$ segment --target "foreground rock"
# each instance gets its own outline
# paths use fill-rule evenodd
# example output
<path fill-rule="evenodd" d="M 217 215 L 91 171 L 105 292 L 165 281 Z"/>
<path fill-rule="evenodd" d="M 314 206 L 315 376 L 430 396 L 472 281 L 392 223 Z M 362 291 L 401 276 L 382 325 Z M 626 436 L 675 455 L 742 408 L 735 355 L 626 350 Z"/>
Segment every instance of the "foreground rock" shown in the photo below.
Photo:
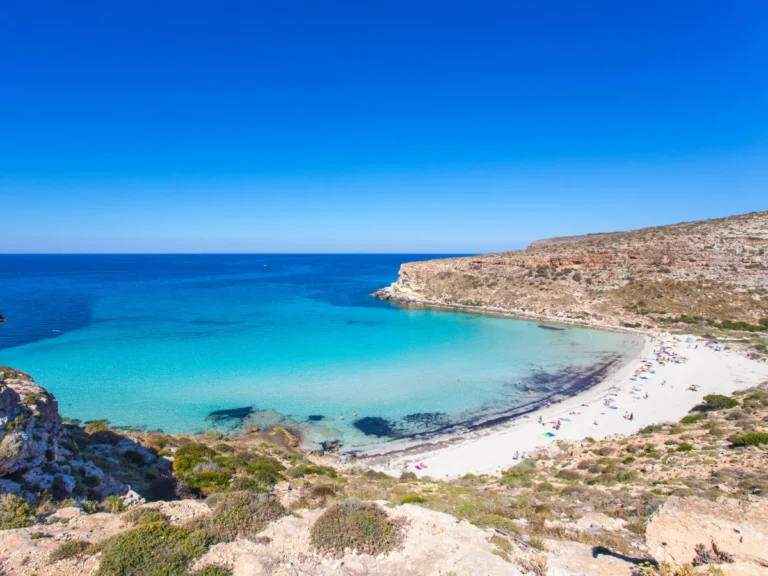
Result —
<path fill-rule="evenodd" d="M 56 489 L 65 493 L 71 493 L 77 483 L 71 473 L 72 469 L 68 462 L 72 455 L 63 445 L 65 433 L 54 396 L 35 384 L 31 377 L 19 371 L 0 367 L 0 485 L 2 492 L 29 495 L 34 492 Z"/>
<path fill-rule="evenodd" d="M 686 498 L 670 497 L 664 505 L 652 518 L 646 530 L 646 539 L 649 550 L 656 560 L 679 565 L 690 563 L 697 564 L 711 563 L 716 564 L 752 564 L 754 569 L 762 566 L 768 573 L 768 503 L 763 499 L 748 501 L 720 498 L 715 502 L 701 498 L 690 497 Z"/>
<path fill-rule="evenodd" d="M 104 424 L 89 434 L 77 427 L 69 427 L 64 424 L 58 410 L 58 403 L 52 394 L 36 384 L 30 376 L 20 371 L 0 366 L 0 494 L 15 494 L 33 503 L 44 492 L 58 500 L 71 496 L 100 500 L 111 495 L 125 495 L 135 500 L 141 497 L 132 493 L 132 489 L 147 492 L 144 480 L 150 470 L 153 478 L 160 479 L 168 471 L 170 464 L 129 438 L 110 432 Z"/>

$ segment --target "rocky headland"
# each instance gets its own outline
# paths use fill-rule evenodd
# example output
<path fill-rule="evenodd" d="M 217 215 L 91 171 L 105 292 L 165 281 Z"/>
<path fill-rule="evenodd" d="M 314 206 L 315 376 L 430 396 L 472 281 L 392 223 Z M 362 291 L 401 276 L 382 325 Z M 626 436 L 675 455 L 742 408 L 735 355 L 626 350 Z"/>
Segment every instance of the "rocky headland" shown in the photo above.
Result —
<path fill-rule="evenodd" d="M 524 250 L 467 257 L 440 259 L 402 264 L 397 282 L 375 293 L 378 298 L 419 305 L 455 307 L 555 321 L 607 327 L 644 329 L 685 325 L 687 330 L 735 330 L 748 333 L 768 331 L 768 211 L 737 216 L 629 231 L 538 240 Z"/>

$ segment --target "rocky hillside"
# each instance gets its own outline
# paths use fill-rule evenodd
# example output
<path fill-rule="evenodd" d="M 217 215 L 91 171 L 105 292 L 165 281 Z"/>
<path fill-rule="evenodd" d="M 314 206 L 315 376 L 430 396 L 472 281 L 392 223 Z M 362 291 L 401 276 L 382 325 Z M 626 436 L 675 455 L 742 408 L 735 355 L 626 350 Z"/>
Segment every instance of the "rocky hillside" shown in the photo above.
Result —
<path fill-rule="evenodd" d="M 380 298 L 425 305 L 469 306 L 518 315 L 582 321 L 589 324 L 632 327 L 654 327 L 679 323 L 703 328 L 755 332 L 768 330 L 768 211 L 707 221 L 684 223 L 632 231 L 540 240 L 520 251 L 403 264 L 396 283 L 375 293 Z"/>
<path fill-rule="evenodd" d="M 601 441 L 560 442 L 496 476 L 469 476 L 453 481 L 439 481 L 406 473 L 397 479 L 333 457 L 303 454 L 284 435 L 255 432 L 233 439 L 216 432 L 194 437 L 151 434 L 122 435 L 100 422 L 81 427 L 61 422 L 54 398 L 23 373 L 2 368 L 2 494 L 0 498 L 0 573 L 9 576 L 81 575 L 120 576 L 380 575 L 401 574 L 455 576 L 511 574 L 617 576 L 729 575 L 768 574 L 768 504 L 765 498 L 768 491 L 768 385 L 731 396 L 711 396 L 680 422 L 648 427 L 634 436 Z M 175 487 L 163 496 L 157 493 L 163 479 Z"/>
<path fill-rule="evenodd" d="M 110 496 L 132 497 L 134 489 L 148 495 L 168 493 L 170 462 L 160 458 L 137 442 L 110 430 L 104 422 L 89 423 L 85 428 L 63 422 L 54 396 L 37 385 L 28 374 L 6 367 L 0 367 L 0 490 L 2 494 L 12 494 L 29 501 L 35 501 L 41 493 L 59 500 L 74 497 L 100 501 Z"/>

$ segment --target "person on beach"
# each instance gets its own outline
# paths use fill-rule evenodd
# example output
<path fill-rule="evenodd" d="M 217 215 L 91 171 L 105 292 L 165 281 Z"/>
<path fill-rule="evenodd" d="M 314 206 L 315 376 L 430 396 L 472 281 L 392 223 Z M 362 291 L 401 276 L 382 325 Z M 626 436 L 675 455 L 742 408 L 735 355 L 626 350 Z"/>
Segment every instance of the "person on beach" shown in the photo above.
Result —
<path fill-rule="evenodd" d="M 543 417 L 540 415 L 538 419 L 538 422 L 543 425 Z"/>

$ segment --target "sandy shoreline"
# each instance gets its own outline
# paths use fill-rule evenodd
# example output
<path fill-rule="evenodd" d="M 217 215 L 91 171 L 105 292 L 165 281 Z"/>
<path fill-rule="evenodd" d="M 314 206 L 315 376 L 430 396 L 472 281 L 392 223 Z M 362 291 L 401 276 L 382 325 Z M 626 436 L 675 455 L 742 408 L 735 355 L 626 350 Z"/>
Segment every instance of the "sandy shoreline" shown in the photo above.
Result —
<path fill-rule="evenodd" d="M 418 443 L 393 452 L 376 454 L 373 450 L 357 459 L 376 469 L 397 476 L 405 470 L 438 479 L 454 478 L 466 474 L 496 474 L 520 461 L 515 459 L 515 454 L 531 453 L 559 440 L 578 441 L 590 437 L 597 439 L 617 435 L 629 435 L 648 425 L 677 421 L 685 415 L 709 393 L 727 394 L 756 385 L 768 379 L 768 363 L 760 363 L 730 351 L 716 351 L 703 345 L 706 341 L 694 337 L 666 335 L 660 340 L 646 336 L 643 347 L 637 356 L 604 381 L 570 398 L 503 424 L 467 433 L 441 441 Z M 653 357 L 659 341 L 688 360 L 683 363 L 659 363 L 652 359 L 650 369 L 634 380 L 629 379 Z M 615 403 L 616 409 L 610 408 L 603 403 L 607 399 Z M 634 413 L 631 421 L 623 417 L 626 412 Z M 692 384 L 698 385 L 697 392 L 687 389 Z M 560 428 L 555 430 L 555 422 L 560 419 Z M 415 468 L 423 463 L 427 467 Z"/>

